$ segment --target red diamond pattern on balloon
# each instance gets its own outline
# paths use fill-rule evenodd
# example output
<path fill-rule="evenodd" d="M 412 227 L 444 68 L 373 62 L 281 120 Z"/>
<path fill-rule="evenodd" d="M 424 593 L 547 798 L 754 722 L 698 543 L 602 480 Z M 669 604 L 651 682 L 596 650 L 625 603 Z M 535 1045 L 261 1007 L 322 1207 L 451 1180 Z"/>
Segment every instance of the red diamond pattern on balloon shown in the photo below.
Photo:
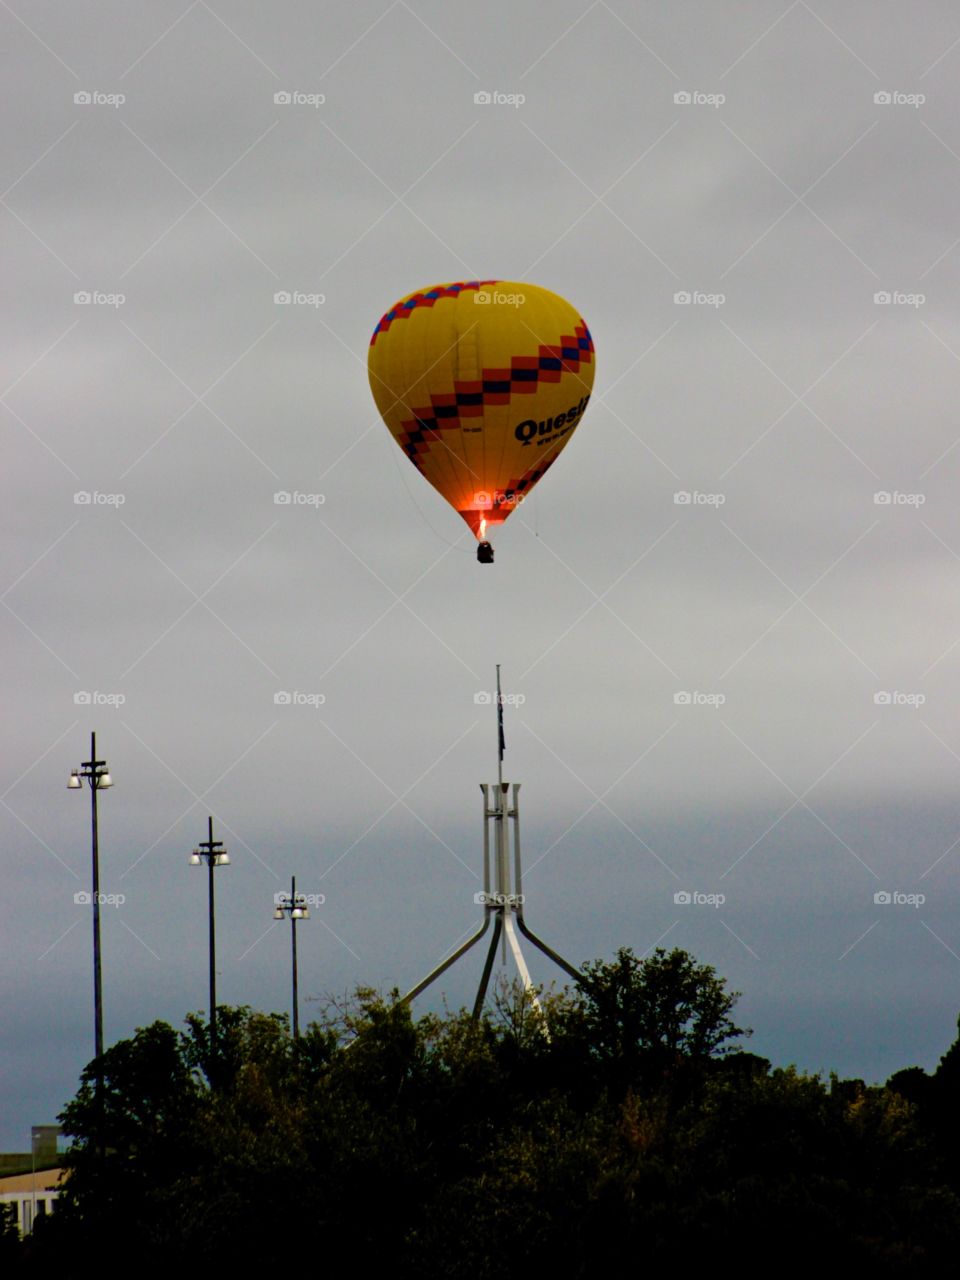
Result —
<path fill-rule="evenodd" d="M 533 394 L 540 382 L 557 383 L 564 373 L 578 373 L 581 366 L 591 362 L 594 350 L 592 339 L 587 326 L 582 322 L 575 327 L 575 334 L 562 336 L 557 345 L 540 345 L 536 356 L 513 356 L 510 369 L 484 369 L 480 380 L 454 383 L 454 393 L 432 394 L 430 407 L 411 409 L 412 419 L 401 423 L 402 434 L 397 440 L 418 469 L 422 469 L 420 458 L 432 445 L 442 441 L 442 432 L 460 427 L 461 419 L 482 416 L 484 406 L 507 405 L 514 395 Z M 520 492 L 519 484 L 511 487 Z"/>
<path fill-rule="evenodd" d="M 438 287 L 416 294 L 395 306 L 381 318 L 372 335 L 370 345 L 374 345 L 379 334 L 388 331 L 392 321 L 407 318 L 415 310 L 421 307 L 431 307 L 439 300 L 452 297 L 458 297 L 460 293 L 469 290 L 476 290 L 484 286 L 499 284 L 500 280 L 486 280 L 482 281 L 460 282 L 444 287 Z"/>

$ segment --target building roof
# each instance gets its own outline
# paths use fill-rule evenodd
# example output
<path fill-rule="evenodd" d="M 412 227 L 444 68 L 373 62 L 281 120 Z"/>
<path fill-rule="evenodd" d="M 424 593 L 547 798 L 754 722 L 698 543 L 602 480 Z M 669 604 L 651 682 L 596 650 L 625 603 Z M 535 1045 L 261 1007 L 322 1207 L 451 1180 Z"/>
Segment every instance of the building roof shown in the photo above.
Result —
<path fill-rule="evenodd" d="M 35 1176 L 32 1172 L 0 1177 L 0 1195 L 6 1193 L 33 1192 L 34 1188 L 38 1191 L 43 1190 L 48 1191 L 59 1190 L 59 1185 L 63 1170 L 59 1168 L 37 1170 Z"/>

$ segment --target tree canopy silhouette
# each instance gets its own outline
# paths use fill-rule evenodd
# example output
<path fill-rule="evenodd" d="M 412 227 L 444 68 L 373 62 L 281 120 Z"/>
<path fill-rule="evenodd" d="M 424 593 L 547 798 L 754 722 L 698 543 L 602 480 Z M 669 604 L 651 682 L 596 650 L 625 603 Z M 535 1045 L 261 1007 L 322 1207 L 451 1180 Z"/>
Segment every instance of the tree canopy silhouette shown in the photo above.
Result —
<path fill-rule="evenodd" d="M 92 1250 L 135 1261 L 141 1277 L 274 1266 L 284 1241 L 295 1241 L 298 1254 L 315 1244 L 327 1269 L 365 1265 L 397 1277 L 516 1277 L 549 1268 L 566 1277 L 634 1277 L 640 1256 L 650 1265 L 713 1265 L 724 1255 L 751 1272 L 788 1250 L 795 1267 L 820 1265 L 823 1257 L 881 1275 L 943 1275 L 960 1245 L 959 1178 L 934 1131 L 938 1106 L 957 1108 L 947 1087 L 957 1054 L 947 1054 L 938 1076 L 903 1072 L 904 1088 L 925 1095 L 919 1106 L 899 1091 L 779 1069 L 737 1047 L 747 1032 L 732 1017 L 737 995 L 714 970 L 678 948 L 639 958 L 623 947 L 612 960 L 586 964 L 577 988 L 530 994 L 517 985 L 500 987 L 492 1006 L 476 1021 L 466 1012 L 414 1016 L 408 1005 L 365 988 L 336 1003 L 294 1043 L 285 1016 L 226 1006 L 218 1011 L 218 1045 L 208 1044 L 205 1020 L 191 1015 L 183 1032 L 157 1021 L 107 1050 L 99 1065 L 105 1085 L 98 1103 L 92 1063 L 61 1119 L 73 1142 L 61 1205 L 10 1264 L 9 1273 L 79 1277 Z"/>

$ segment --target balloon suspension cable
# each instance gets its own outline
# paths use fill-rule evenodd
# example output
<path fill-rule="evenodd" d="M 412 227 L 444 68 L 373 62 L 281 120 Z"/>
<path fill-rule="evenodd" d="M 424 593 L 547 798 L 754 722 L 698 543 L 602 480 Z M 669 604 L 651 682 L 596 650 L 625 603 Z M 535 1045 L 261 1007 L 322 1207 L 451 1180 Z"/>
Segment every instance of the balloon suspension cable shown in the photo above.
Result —
<path fill-rule="evenodd" d="M 410 501 L 431 533 L 451 549 L 463 554 L 469 554 L 469 548 L 458 545 L 462 538 L 453 543 L 432 524 L 408 483 L 405 472 L 401 467 L 395 450 L 391 448 L 390 453 L 395 468 Z"/>

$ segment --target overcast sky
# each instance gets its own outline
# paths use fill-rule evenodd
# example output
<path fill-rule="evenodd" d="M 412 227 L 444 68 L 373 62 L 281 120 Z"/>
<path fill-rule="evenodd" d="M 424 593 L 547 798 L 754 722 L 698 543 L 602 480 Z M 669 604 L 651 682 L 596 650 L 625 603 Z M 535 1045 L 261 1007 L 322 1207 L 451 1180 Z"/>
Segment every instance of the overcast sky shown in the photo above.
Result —
<path fill-rule="evenodd" d="M 304 1020 L 327 991 L 412 985 L 478 922 L 482 783 L 497 771 L 494 711 L 475 701 L 503 667 L 508 779 L 520 781 L 528 922 L 571 961 L 683 946 L 731 981 L 753 1049 L 776 1062 L 879 1080 L 913 1062 L 931 1069 L 954 1038 L 960 1001 L 960 521 L 956 497 L 960 453 L 960 11 L 950 2 L 676 3 L 375 0 L 345 3 L 72 3 L 2 2 L 3 471 L 3 1004 L 1 1148 L 25 1149 L 31 1124 L 53 1121 L 93 1052 L 90 906 L 89 797 L 65 790 L 95 731 L 116 783 L 101 799 L 101 890 L 125 899 L 103 917 L 105 1039 L 206 1007 L 206 875 L 187 861 L 211 814 L 233 862 L 217 873 L 220 1000 L 289 1009 L 289 924 L 272 925 L 272 895 L 290 884 L 325 899 L 300 930 Z M 534 497 L 496 534 L 497 564 L 479 567 L 470 531 L 409 464 L 378 419 L 366 378 L 366 350 L 375 322 L 398 298 L 425 285 L 480 277 L 533 282 L 569 298 L 596 341 L 597 385 L 581 427 Z M 472 1002 L 482 962 L 475 951 L 416 1004 L 420 1010 Z M 562 976 L 530 954 L 536 981 Z"/>

